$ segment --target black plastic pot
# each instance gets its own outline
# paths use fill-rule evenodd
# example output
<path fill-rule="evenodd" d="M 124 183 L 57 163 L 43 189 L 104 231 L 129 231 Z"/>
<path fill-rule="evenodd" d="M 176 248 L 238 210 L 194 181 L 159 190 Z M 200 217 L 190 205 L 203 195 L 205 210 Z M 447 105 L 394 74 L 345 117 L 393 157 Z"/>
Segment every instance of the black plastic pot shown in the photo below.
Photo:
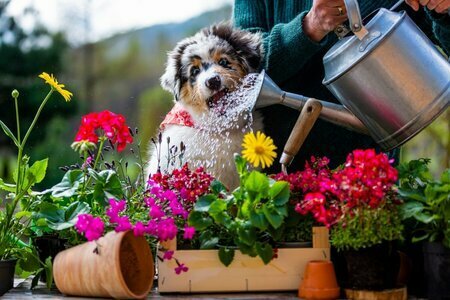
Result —
<path fill-rule="evenodd" d="M 427 293 L 429 299 L 450 299 L 450 249 L 446 248 L 440 243 L 433 243 L 429 242 L 423 244 L 424 256 L 424 264 L 425 276 L 427 279 Z"/>
<path fill-rule="evenodd" d="M 17 260 L 15 259 L 12 259 L 8 260 L 0 260 L 0 296 L 1 296 L 12 288 L 13 288 L 14 279 L 15 267 Z"/>
<path fill-rule="evenodd" d="M 350 250 L 344 251 L 344 256 L 346 261 L 348 280 L 346 284 L 348 288 L 362 290 L 377 290 L 390 289 L 395 287 L 399 268 L 399 257 L 397 251 L 393 249 L 389 243 L 385 243 L 357 250 Z"/>
<path fill-rule="evenodd" d="M 33 238 L 33 242 L 37 250 L 40 259 L 43 263 L 48 257 L 52 257 L 52 262 L 58 253 L 66 249 L 65 245 L 68 239 L 63 239 L 53 236 L 43 236 L 41 237 L 37 237 Z M 46 276 L 45 272 L 42 272 L 40 278 L 40 282 L 46 282 Z"/>

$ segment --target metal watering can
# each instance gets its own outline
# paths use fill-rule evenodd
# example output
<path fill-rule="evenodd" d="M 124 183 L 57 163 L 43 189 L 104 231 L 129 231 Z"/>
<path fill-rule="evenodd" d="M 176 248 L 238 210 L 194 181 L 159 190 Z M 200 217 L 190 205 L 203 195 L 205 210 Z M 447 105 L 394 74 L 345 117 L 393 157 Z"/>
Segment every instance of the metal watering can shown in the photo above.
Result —
<path fill-rule="evenodd" d="M 320 107 L 310 108 L 309 111 L 320 111 L 317 117 L 354 131 L 368 134 L 386 151 L 402 145 L 426 127 L 448 107 L 450 100 L 450 64 L 434 45 L 404 12 L 399 13 L 381 8 L 367 24 L 363 25 L 357 0 L 345 0 L 350 27 L 354 35 L 340 39 L 323 57 L 325 76 L 323 83 L 344 106 L 314 99 L 315 103 L 320 102 Z M 300 110 L 310 98 L 281 90 L 264 72 L 260 73 L 256 89 L 259 93 L 254 108 L 257 109 L 276 104 L 280 104 Z"/>

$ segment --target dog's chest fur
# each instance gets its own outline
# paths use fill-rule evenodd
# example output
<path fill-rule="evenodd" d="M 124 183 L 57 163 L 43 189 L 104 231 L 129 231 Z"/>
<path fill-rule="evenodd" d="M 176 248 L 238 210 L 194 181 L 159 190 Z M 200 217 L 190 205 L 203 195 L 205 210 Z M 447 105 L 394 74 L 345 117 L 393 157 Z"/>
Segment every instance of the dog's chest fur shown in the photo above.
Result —
<path fill-rule="evenodd" d="M 170 172 L 174 169 L 181 167 L 181 165 L 187 162 L 191 170 L 201 166 L 229 189 L 235 189 L 239 184 L 239 177 L 237 173 L 234 161 L 234 153 L 240 153 L 242 149 L 242 142 L 244 134 L 251 130 L 248 126 L 243 129 L 235 129 L 224 132 L 215 132 L 211 130 L 200 129 L 195 127 L 182 126 L 178 125 L 168 125 L 162 133 L 162 141 L 159 151 L 159 164 L 162 172 Z M 156 149 L 151 149 L 152 155 L 147 170 L 146 174 L 153 174 L 157 172 L 158 166 L 158 155 Z M 185 151 L 182 157 L 176 155 L 170 158 L 170 148 L 176 146 L 179 150 L 181 141 L 185 146 Z M 256 131 L 262 129 L 262 120 L 259 114 L 254 114 L 251 128 Z M 170 143 L 167 142 L 169 137 Z"/>

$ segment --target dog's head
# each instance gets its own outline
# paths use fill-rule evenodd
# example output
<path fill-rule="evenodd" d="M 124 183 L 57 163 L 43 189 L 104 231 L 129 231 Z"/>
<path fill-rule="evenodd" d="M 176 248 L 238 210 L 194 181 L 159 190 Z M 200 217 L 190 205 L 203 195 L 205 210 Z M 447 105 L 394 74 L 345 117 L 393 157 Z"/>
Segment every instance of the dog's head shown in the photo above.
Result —
<path fill-rule="evenodd" d="M 180 101 L 195 112 L 200 113 L 206 111 L 217 103 L 228 91 L 232 91 L 244 76 L 250 73 L 259 71 L 262 60 L 263 53 L 260 35 L 233 28 L 230 24 L 222 23 L 204 29 L 192 37 L 187 38 L 179 42 L 173 51 L 169 53 L 165 72 L 161 78 L 162 87 L 175 95 L 175 99 Z"/>

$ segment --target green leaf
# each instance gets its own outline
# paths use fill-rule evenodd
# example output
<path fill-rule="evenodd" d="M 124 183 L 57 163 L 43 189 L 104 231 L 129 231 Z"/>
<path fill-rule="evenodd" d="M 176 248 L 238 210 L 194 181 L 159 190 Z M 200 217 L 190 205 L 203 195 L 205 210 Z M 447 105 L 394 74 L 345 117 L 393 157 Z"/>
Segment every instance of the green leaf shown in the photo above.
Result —
<path fill-rule="evenodd" d="M 211 215 L 216 214 L 218 214 L 224 212 L 227 208 L 227 204 L 224 200 L 220 199 L 218 199 L 213 202 L 212 202 L 208 211 Z"/>
<path fill-rule="evenodd" d="M 189 226 L 194 226 L 197 231 L 201 231 L 207 228 L 213 224 L 213 222 L 211 218 L 207 216 L 204 216 L 204 214 L 200 212 L 193 211 L 189 214 L 188 221 Z"/>
<path fill-rule="evenodd" d="M 244 254 L 248 255 L 251 257 L 255 257 L 258 255 L 256 251 L 255 246 L 254 244 L 250 246 L 246 244 L 241 242 L 237 239 L 234 240 L 235 243 L 238 247 L 241 253 Z"/>
<path fill-rule="evenodd" d="M 19 147 L 20 147 L 20 144 L 17 139 L 12 132 L 5 123 L 0 120 L 0 125 L 7 136 L 11 138 L 16 146 Z"/>
<path fill-rule="evenodd" d="M 220 248 L 218 253 L 220 261 L 226 266 L 228 267 L 234 259 L 235 251 L 234 249 L 223 247 L 224 248 Z"/>
<path fill-rule="evenodd" d="M 30 183 L 40 183 L 45 177 L 48 164 L 48 158 L 45 159 L 37 161 L 35 161 L 31 167 L 27 170 L 27 174 L 26 175 Z"/>
<path fill-rule="evenodd" d="M 249 175 L 247 179 L 245 181 L 245 188 L 248 192 L 251 197 L 252 200 L 257 199 L 263 197 L 265 197 L 269 188 L 269 180 L 266 175 L 263 174 L 257 171 L 252 171 Z"/>
<path fill-rule="evenodd" d="M 416 213 L 414 216 L 414 218 L 420 222 L 427 224 L 433 221 L 434 220 L 439 219 L 439 216 L 437 215 L 430 215 L 427 213 Z"/>
<path fill-rule="evenodd" d="M 93 195 L 94 199 L 105 206 L 108 205 L 108 199 L 112 198 L 117 199 L 123 199 L 123 192 L 120 180 L 117 174 L 114 170 L 103 170 L 97 173 L 94 169 L 89 169 L 89 173 L 93 178 L 95 180 L 94 193 Z"/>
<path fill-rule="evenodd" d="M 210 187 L 213 193 L 217 195 L 223 192 L 226 192 L 227 189 L 226 188 L 221 182 L 217 180 L 213 180 L 210 185 Z"/>
<path fill-rule="evenodd" d="M 247 173 L 247 162 L 242 156 L 235 154 L 235 156 L 234 156 L 236 168 L 239 175 L 242 176 Z"/>
<path fill-rule="evenodd" d="M 200 249 L 212 249 L 216 247 L 219 241 L 219 239 L 218 237 L 214 237 L 212 233 L 209 231 L 205 231 L 201 233 L 199 237 L 200 241 Z"/>
<path fill-rule="evenodd" d="M 66 208 L 65 207 L 61 208 L 51 203 L 43 202 L 38 207 L 38 212 L 33 215 L 33 219 L 37 220 L 36 224 L 39 226 L 44 226 L 46 225 L 50 228 L 54 230 L 63 230 L 74 226 L 76 223 L 78 215 L 83 213 L 87 213 L 91 210 L 88 204 L 83 202 L 75 201 Z M 39 224 L 39 219 L 45 219 L 47 224 Z"/>
<path fill-rule="evenodd" d="M 258 209 L 257 211 L 251 211 L 250 214 L 250 221 L 252 225 L 263 231 L 267 229 L 269 223 L 268 222 L 264 214 L 261 210 Z"/>
<path fill-rule="evenodd" d="M 217 198 L 216 196 L 211 194 L 206 194 L 208 195 L 201 196 L 197 201 L 194 206 L 194 210 L 200 212 L 207 212 L 209 209 L 211 205 Z"/>
<path fill-rule="evenodd" d="M 399 188 L 398 193 L 400 196 L 402 198 L 406 200 L 416 200 L 422 202 L 426 202 L 426 197 L 422 194 L 419 192 L 414 190 L 414 191 L 402 189 L 400 189 Z"/>
<path fill-rule="evenodd" d="M 41 274 L 45 271 L 44 270 L 43 268 L 40 268 L 36 273 L 33 278 L 31 284 L 30 289 L 32 289 L 36 287 L 38 285 Z"/>
<path fill-rule="evenodd" d="M 445 169 L 441 175 L 441 179 L 440 177 L 442 183 L 446 184 L 450 184 L 450 169 L 446 169 L 446 171 Z"/>
<path fill-rule="evenodd" d="M 77 169 L 75 170 L 70 170 L 65 173 L 61 182 L 57 184 L 50 189 L 41 192 L 41 194 L 51 193 L 53 197 L 61 198 L 66 197 L 71 197 L 77 193 L 78 189 L 84 180 L 83 176 L 83 172 Z"/>
<path fill-rule="evenodd" d="M 246 244 L 247 245 L 251 246 L 256 242 L 257 234 L 256 230 L 252 227 L 247 225 L 248 226 L 242 226 L 237 229 L 238 236 L 241 242 Z"/>
<path fill-rule="evenodd" d="M 288 183 L 284 181 L 276 181 L 269 190 L 269 197 L 274 200 L 275 205 L 276 205 L 280 206 L 285 204 L 289 201 L 290 193 L 290 188 Z"/>
<path fill-rule="evenodd" d="M 430 234 L 429 236 L 429 233 L 426 234 L 418 237 L 413 237 L 412 240 L 413 243 L 422 241 L 429 238 Z"/>
<path fill-rule="evenodd" d="M 16 213 L 15 216 L 16 219 L 20 219 L 24 217 L 29 218 L 31 217 L 32 213 L 33 212 L 25 211 L 20 211 Z"/>
<path fill-rule="evenodd" d="M 3 179 L 0 178 L 0 189 L 8 192 L 15 192 L 16 190 L 16 185 L 14 184 L 9 184 L 4 182 Z"/>
<path fill-rule="evenodd" d="M 264 243 L 257 242 L 255 246 L 257 252 L 259 257 L 261 258 L 264 263 L 264 264 L 268 264 L 272 259 L 274 254 L 273 249 L 271 245 L 267 243 L 263 244 Z"/>
<path fill-rule="evenodd" d="M 266 204 L 262 206 L 263 212 L 268 221 L 275 229 L 279 227 L 283 224 L 284 217 L 278 213 L 277 208 L 272 205 L 268 205 Z"/>
<path fill-rule="evenodd" d="M 412 218 L 410 217 L 415 217 L 415 215 L 423 211 L 424 207 L 424 205 L 420 202 L 412 201 L 404 203 L 401 207 L 400 206 L 401 210 L 402 218 L 405 219 Z"/>
<path fill-rule="evenodd" d="M 50 289 L 52 285 L 53 281 L 53 272 L 52 257 L 48 256 L 45 261 L 44 268 L 46 276 L 46 284 L 48 289 Z"/>

